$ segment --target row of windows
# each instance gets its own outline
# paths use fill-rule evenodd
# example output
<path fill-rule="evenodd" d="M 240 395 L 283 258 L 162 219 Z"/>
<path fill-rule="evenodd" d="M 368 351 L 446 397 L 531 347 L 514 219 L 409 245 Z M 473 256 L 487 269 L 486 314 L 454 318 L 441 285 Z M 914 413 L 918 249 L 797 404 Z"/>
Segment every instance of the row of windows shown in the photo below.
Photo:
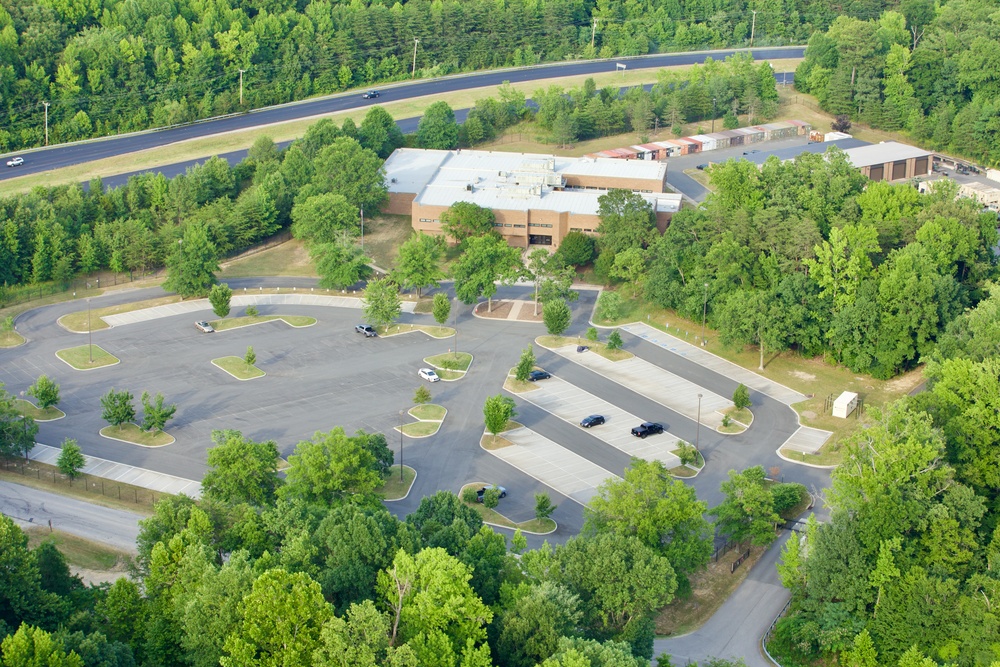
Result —
<path fill-rule="evenodd" d="M 440 223 L 439 219 L 420 218 L 419 220 L 420 222 L 435 223 Z"/>
<path fill-rule="evenodd" d="M 529 226 L 533 228 L 537 227 L 548 228 L 552 228 L 552 224 L 551 224 L 529 223 Z"/>
<path fill-rule="evenodd" d="M 570 228 L 570 231 L 583 232 L 592 232 L 596 231 L 594 229 L 576 228 Z"/>

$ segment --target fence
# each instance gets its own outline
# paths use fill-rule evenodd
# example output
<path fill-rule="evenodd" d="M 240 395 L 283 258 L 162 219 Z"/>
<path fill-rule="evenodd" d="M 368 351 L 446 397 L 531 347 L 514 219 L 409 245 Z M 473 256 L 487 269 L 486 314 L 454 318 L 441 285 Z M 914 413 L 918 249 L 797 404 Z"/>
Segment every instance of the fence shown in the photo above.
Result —
<path fill-rule="evenodd" d="M 727 540 L 722 546 L 716 548 L 711 557 L 711 562 L 718 562 L 719 558 L 738 546 L 740 543 Z"/>
<path fill-rule="evenodd" d="M 19 458 L 4 458 L 0 459 L 4 471 L 17 473 L 27 477 L 35 477 L 36 479 L 55 486 L 67 487 L 110 498 L 139 505 L 153 506 L 162 495 L 151 490 L 117 482 L 96 476 L 82 474 L 74 480 L 60 473 L 56 468 Z"/>

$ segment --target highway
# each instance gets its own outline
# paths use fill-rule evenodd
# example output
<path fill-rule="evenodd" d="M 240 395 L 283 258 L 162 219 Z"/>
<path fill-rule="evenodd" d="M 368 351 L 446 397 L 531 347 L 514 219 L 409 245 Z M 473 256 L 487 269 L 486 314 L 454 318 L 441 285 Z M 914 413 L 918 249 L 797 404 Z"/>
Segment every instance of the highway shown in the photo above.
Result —
<path fill-rule="evenodd" d="M 708 57 L 719 60 L 736 53 L 748 51 L 758 60 L 804 57 L 805 46 L 791 46 L 754 49 L 735 49 L 667 54 L 607 60 L 547 64 L 529 68 L 501 70 L 416 81 L 379 88 L 382 96 L 375 101 L 363 99 L 358 91 L 266 108 L 259 110 L 175 127 L 58 146 L 19 153 L 25 156 L 25 166 L 0 172 L 0 180 L 56 169 L 104 158 L 163 146 L 184 140 L 361 108 L 372 105 L 462 90 L 498 86 L 507 81 L 514 83 L 614 71 L 617 62 L 626 64 L 630 69 L 649 69 L 701 63 Z"/>

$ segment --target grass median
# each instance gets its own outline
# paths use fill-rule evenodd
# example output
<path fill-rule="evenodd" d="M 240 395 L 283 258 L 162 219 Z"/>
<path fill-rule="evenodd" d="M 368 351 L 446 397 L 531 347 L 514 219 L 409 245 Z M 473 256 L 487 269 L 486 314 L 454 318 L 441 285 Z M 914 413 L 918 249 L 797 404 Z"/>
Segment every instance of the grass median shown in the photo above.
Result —
<path fill-rule="evenodd" d="M 0 348 L 9 348 L 16 347 L 26 342 L 26 339 L 14 330 L 5 330 L 0 332 Z"/>
<path fill-rule="evenodd" d="M 172 436 L 163 431 L 145 431 L 135 424 L 128 423 L 117 426 L 108 426 L 100 429 L 100 435 L 107 438 L 141 446 L 155 448 L 172 444 L 175 440 Z"/>
<path fill-rule="evenodd" d="M 71 332 L 78 333 L 85 333 L 89 331 L 97 331 L 111 328 L 108 324 L 101 319 L 103 316 L 120 314 L 148 308 L 180 302 L 182 297 L 175 295 L 146 300 L 133 302 L 107 307 L 86 309 L 64 315 L 57 320 L 60 325 Z"/>
<path fill-rule="evenodd" d="M 485 523 L 496 525 L 512 529 L 519 529 L 525 532 L 536 534 L 548 534 L 554 532 L 557 527 L 556 522 L 549 518 L 541 519 L 537 518 L 522 522 L 516 522 L 505 516 L 495 509 L 488 508 L 481 502 L 469 502 L 465 500 L 467 490 L 474 492 L 487 485 L 477 482 L 464 485 L 460 491 L 459 496 L 467 507 L 471 508 L 479 514 Z"/>
<path fill-rule="evenodd" d="M 400 467 L 397 463 L 386 474 L 384 483 L 380 488 L 376 489 L 375 493 L 381 496 L 384 500 L 389 501 L 400 500 L 406 497 L 416 477 L 416 471 L 412 468 L 404 464 L 402 467 L 402 480 L 400 477 Z"/>
<path fill-rule="evenodd" d="M 65 417 L 65 413 L 53 406 L 43 409 L 26 400 L 20 399 L 15 399 L 15 409 L 21 414 L 31 418 L 38 422 L 53 421 Z"/>
<path fill-rule="evenodd" d="M 243 316 L 211 321 L 210 324 L 217 331 L 222 331 L 279 320 L 284 322 L 294 328 L 301 328 L 314 325 L 318 322 L 315 318 L 307 316 L 273 315 L 258 315 L 256 316 Z"/>
<path fill-rule="evenodd" d="M 256 366 L 246 363 L 243 358 L 234 356 L 228 356 L 211 360 L 212 364 L 239 380 L 250 380 L 265 376 L 266 374 Z"/>
<path fill-rule="evenodd" d="M 75 369 L 83 371 L 114 365 L 120 363 L 119 359 L 99 346 L 90 344 L 56 351 L 57 357 Z"/>
<path fill-rule="evenodd" d="M 620 349 L 609 349 L 605 343 L 575 337 L 555 336 L 541 336 L 536 339 L 536 343 L 542 347 L 552 349 L 569 346 L 586 346 L 591 351 L 611 361 L 620 361 L 629 359 L 635 356 L 633 353 Z"/>

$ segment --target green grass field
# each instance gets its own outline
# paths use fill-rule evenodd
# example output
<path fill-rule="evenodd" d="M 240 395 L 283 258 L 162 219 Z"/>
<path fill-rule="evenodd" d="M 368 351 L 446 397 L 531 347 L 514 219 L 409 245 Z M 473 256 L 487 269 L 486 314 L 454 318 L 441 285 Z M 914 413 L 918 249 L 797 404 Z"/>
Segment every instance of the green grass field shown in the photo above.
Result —
<path fill-rule="evenodd" d="M 130 423 L 119 426 L 108 426 L 101 429 L 100 434 L 106 437 L 119 440 L 146 447 L 160 447 L 172 444 L 176 440 L 164 431 L 151 432 L 142 430 L 139 426 Z"/>
<path fill-rule="evenodd" d="M 406 436 L 415 438 L 426 437 L 433 435 L 440 429 L 442 422 L 438 421 L 419 421 L 401 425 L 401 430 Z"/>
<path fill-rule="evenodd" d="M 376 493 L 388 501 L 403 499 L 408 493 L 416 476 L 416 471 L 412 468 L 404 464 L 402 467 L 403 471 L 402 481 L 400 480 L 399 467 L 398 463 L 391 468 L 386 477 L 383 486 L 376 490 Z"/>
<path fill-rule="evenodd" d="M 33 549 L 47 541 L 52 542 L 62 554 L 68 563 L 73 566 L 86 569 L 108 571 L 113 569 L 126 559 L 129 555 L 109 548 L 100 543 L 84 539 L 59 530 L 50 531 L 45 528 L 37 527 L 26 530 L 28 538 L 28 546 Z"/>
<path fill-rule="evenodd" d="M 265 376 L 265 373 L 255 366 L 246 364 L 243 358 L 234 356 L 228 356 L 212 360 L 212 364 L 239 380 L 249 380 Z"/>
<path fill-rule="evenodd" d="M 57 351 L 56 356 L 77 370 L 89 370 L 117 364 L 120 360 L 97 345 L 87 345 Z"/>
<path fill-rule="evenodd" d="M 417 419 L 428 421 L 442 421 L 445 417 L 447 410 L 442 406 L 434 404 L 424 404 L 413 407 L 409 411 L 410 415 Z"/>
<path fill-rule="evenodd" d="M 65 413 L 53 406 L 51 406 L 43 410 L 26 400 L 20 399 L 15 399 L 15 409 L 21 414 L 30 417 L 36 421 L 51 421 L 65 417 Z"/>
<path fill-rule="evenodd" d="M 13 330 L 7 331 L 0 331 L 0 348 L 9 348 L 16 347 L 24 343 L 25 339 L 17 332 Z"/>

